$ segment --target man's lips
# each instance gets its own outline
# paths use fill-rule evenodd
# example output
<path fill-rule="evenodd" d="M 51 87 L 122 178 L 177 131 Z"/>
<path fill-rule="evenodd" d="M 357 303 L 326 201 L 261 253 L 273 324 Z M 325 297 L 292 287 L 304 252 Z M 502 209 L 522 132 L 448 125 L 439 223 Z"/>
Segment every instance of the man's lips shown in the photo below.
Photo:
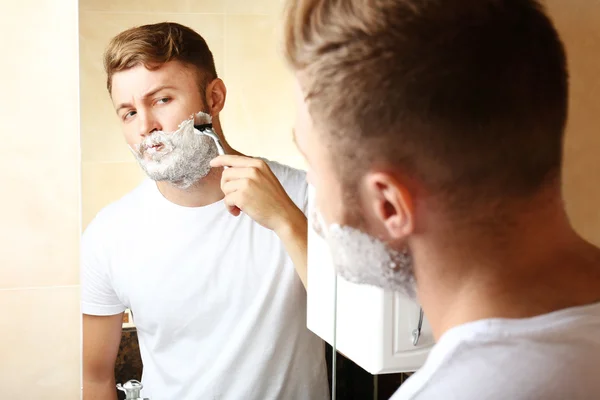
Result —
<path fill-rule="evenodd" d="M 160 151 L 164 148 L 164 144 L 162 143 L 153 143 L 155 144 L 147 145 L 145 146 L 145 150 L 148 152 L 152 153 Z"/>

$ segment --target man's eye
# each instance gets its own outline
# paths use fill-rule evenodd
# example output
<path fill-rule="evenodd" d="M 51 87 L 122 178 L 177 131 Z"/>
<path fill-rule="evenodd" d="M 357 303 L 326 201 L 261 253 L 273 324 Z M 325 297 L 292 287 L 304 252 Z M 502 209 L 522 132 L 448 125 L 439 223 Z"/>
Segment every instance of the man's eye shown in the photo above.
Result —
<path fill-rule="evenodd" d="M 129 112 L 125 114 L 124 114 L 123 118 L 124 120 L 128 119 L 132 117 L 136 114 L 136 111 L 131 111 Z"/>

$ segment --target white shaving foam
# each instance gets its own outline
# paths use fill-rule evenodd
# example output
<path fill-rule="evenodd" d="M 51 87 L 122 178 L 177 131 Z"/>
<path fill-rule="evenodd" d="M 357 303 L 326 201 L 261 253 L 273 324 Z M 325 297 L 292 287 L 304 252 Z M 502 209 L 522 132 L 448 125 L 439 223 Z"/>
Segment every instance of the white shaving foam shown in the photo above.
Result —
<path fill-rule="evenodd" d="M 197 113 L 193 116 L 196 125 L 204 124 L 208 124 L 212 123 L 212 115 L 208 114 L 201 111 Z"/>
<path fill-rule="evenodd" d="M 416 285 L 412 258 L 408 250 L 397 251 L 389 247 L 386 243 L 355 228 L 333 224 L 326 228 L 322 216 L 317 212 L 313 217 L 313 227 L 327 242 L 330 248 L 333 262 L 337 272 L 345 279 L 353 283 L 373 285 L 385 289 L 400 293 L 413 299 L 416 297 Z"/>
<path fill-rule="evenodd" d="M 180 188 L 185 189 L 207 176 L 211 169 L 209 162 L 218 155 L 217 148 L 212 138 L 197 133 L 194 128 L 194 117 L 181 122 L 176 131 L 168 133 L 163 131 L 155 131 L 145 138 L 141 143 L 130 148 L 144 172 L 152 179 L 156 181 L 167 181 Z M 162 145 L 158 150 L 152 147 L 157 145 Z"/>

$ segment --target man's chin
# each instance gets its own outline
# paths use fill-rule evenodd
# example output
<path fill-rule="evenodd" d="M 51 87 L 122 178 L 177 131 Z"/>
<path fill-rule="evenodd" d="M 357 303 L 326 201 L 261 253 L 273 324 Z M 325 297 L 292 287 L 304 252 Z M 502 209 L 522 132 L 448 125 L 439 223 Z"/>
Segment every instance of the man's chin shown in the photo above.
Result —
<path fill-rule="evenodd" d="M 328 230 L 327 239 L 336 269 L 341 276 L 354 283 L 372 285 L 388 290 L 405 294 L 410 297 L 414 296 L 415 280 L 412 265 L 413 260 L 408 249 L 401 251 L 394 250 L 381 240 L 358 229 L 347 226 L 331 225 Z"/>
<path fill-rule="evenodd" d="M 374 271 L 367 271 L 363 270 L 362 272 L 352 270 L 336 264 L 336 270 L 341 277 L 352 283 L 377 287 L 389 291 L 395 292 L 413 298 L 415 291 L 414 284 L 406 280 L 399 282 L 394 279 L 390 276 L 382 273 L 381 276 Z"/>
<path fill-rule="evenodd" d="M 172 152 L 167 152 L 163 153 L 159 153 L 151 155 L 145 154 L 142 159 L 142 162 L 148 165 L 163 165 L 168 164 L 171 162 L 172 158 Z"/>
<path fill-rule="evenodd" d="M 158 174 L 153 174 L 146 171 L 146 175 L 153 181 L 171 185 L 180 189 L 184 190 L 188 189 L 193 186 L 202 182 L 208 175 L 208 174 L 203 175 L 199 174 L 192 174 L 184 176 L 178 176 Z"/>

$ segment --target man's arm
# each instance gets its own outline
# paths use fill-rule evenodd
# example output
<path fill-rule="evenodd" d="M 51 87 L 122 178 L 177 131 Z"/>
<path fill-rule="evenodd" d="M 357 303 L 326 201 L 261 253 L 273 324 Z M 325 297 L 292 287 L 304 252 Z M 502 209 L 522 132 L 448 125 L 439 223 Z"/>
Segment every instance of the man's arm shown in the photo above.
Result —
<path fill-rule="evenodd" d="M 308 230 L 307 219 L 300 209 L 294 206 L 294 209 L 289 210 L 289 214 L 280 227 L 275 232 L 281 240 L 295 267 L 297 273 L 305 288 L 307 288 L 307 239 Z"/>
<path fill-rule="evenodd" d="M 265 161 L 248 157 L 233 155 L 223 155 L 211 161 L 211 167 L 231 167 L 223 171 L 221 182 L 221 187 L 225 195 L 224 201 L 233 215 L 237 216 L 242 211 L 258 223 L 277 234 L 294 264 L 297 273 L 305 288 L 307 283 L 307 220 L 303 213 L 295 204 Z"/>
<path fill-rule="evenodd" d="M 123 313 L 110 316 L 101 316 L 83 315 L 83 400 L 117 400 L 116 388 L 114 372 L 116 359 L 121 339 Z"/>

